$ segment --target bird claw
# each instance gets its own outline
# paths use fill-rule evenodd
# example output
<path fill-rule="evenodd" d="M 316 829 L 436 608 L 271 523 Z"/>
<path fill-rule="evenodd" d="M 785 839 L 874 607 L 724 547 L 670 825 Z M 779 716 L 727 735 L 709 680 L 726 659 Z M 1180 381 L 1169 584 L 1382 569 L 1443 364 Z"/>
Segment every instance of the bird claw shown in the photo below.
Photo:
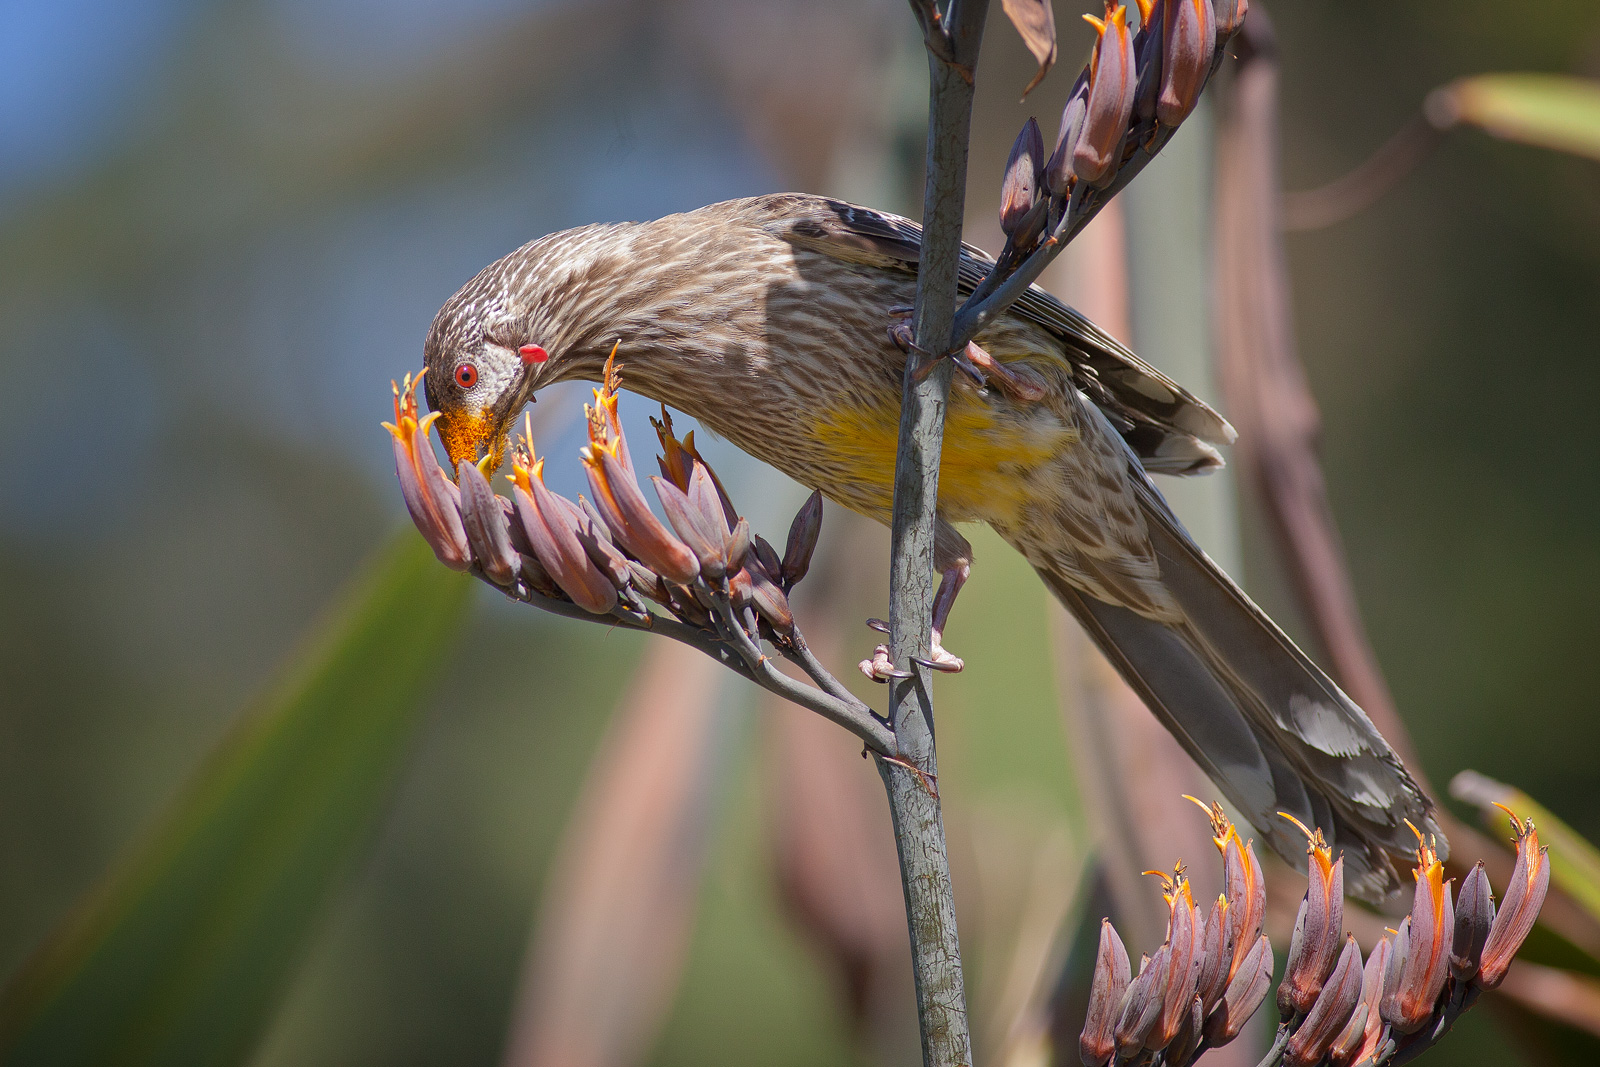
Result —
<path fill-rule="evenodd" d="M 866 625 L 871 629 L 880 633 L 889 634 L 891 631 L 889 624 L 883 620 L 876 618 L 870 618 L 866 620 Z"/>
<path fill-rule="evenodd" d="M 862 673 L 870 680 L 881 683 L 896 679 L 907 679 L 912 677 L 911 673 L 895 668 L 890 658 L 888 646 L 881 644 L 876 646 L 870 659 L 862 660 L 858 666 Z"/>
<path fill-rule="evenodd" d="M 995 358 L 975 342 L 969 342 L 963 352 L 955 358 L 955 365 L 970 375 L 981 387 L 992 384 L 1009 399 L 1021 403 L 1036 403 L 1044 398 L 1048 390 L 1043 380 L 1033 371 L 1025 367 L 1010 367 Z"/>
<path fill-rule="evenodd" d="M 964 668 L 965 661 L 939 648 L 934 654 L 939 658 L 910 657 L 912 662 L 931 670 L 947 673 L 960 673 Z"/>

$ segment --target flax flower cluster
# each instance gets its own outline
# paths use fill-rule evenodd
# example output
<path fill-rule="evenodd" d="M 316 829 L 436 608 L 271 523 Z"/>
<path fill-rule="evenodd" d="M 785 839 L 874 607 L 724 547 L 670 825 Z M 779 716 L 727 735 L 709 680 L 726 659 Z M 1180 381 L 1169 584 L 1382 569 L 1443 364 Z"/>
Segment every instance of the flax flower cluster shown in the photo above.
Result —
<path fill-rule="evenodd" d="M 1389 930 L 1364 961 L 1356 939 L 1343 931 L 1343 861 L 1332 856 L 1320 830 L 1301 827 L 1308 839 L 1308 888 L 1300 906 L 1276 999 L 1282 1020 L 1264 1067 L 1376 1067 L 1407 1062 L 1439 1040 L 1483 991 L 1498 986 L 1535 921 L 1549 886 L 1549 863 L 1531 820 L 1519 820 L 1510 811 L 1518 855 L 1510 884 L 1498 911 L 1481 861 L 1471 870 L 1455 900 L 1435 848 L 1419 834 L 1413 908 L 1397 929 Z M 1089 1011 L 1079 1046 L 1085 1066 L 1185 1067 L 1206 1050 L 1230 1042 L 1265 999 L 1273 968 L 1271 947 L 1260 931 L 1264 894 L 1255 856 L 1217 805 L 1208 810 L 1224 863 L 1225 891 L 1204 916 L 1195 905 L 1181 867 L 1162 879 L 1170 914 L 1167 940 L 1133 977 L 1126 952 L 1109 920 L 1103 922 Z"/>
<path fill-rule="evenodd" d="M 1106 0 L 1102 17 L 1086 15 L 1098 38 L 1065 103 L 1054 149 L 1047 154 L 1038 123 L 1030 117 L 1015 141 L 1002 181 L 1000 220 L 1007 241 L 993 267 L 958 311 L 956 343 L 964 346 L 983 324 L 997 316 L 1032 283 L 1072 237 L 1165 146 L 1181 123 L 1193 112 L 1205 87 L 1225 57 L 1225 47 L 1244 21 L 1249 0 L 1136 0 L 1137 22 L 1129 7 Z"/>
<path fill-rule="evenodd" d="M 822 498 L 814 493 L 796 514 L 782 555 L 740 517 L 716 475 L 695 448 L 692 433 L 678 440 L 666 410 L 655 424 L 660 442 L 659 475 L 649 477 L 666 520 L 657 516 L 644 495 L 618 416 L 619 367 L 612 357 L 592 405 L 587 405 L 588 443 L 580 453 L 591 493 L 573 502 L 544 485 L 545 458 L 535 456 L 531 425 L 514 449 L 510 499 L 495 494 L 483 469 L 462 461 L 454 482 L 440 466 L 428 435 L 437 414 L 419 417 L 413 377 L 393 386 L 395 422 L 384 424 L 391 434 L 402 496 L 415 526 L 447 567 L 472 573 L 510 597 L 559 614 L 656 632 L 699 648 L 759 684 L 848 727 L 879 753 L 893 755 L 893 737 L 886 725 L 814 660 L 796 626 L 787 595 L 806 574 L 821 532 Z M 801 668 L 814 684 L 807 685 L 777 671 L 762 648 L 764 641 Z"/>

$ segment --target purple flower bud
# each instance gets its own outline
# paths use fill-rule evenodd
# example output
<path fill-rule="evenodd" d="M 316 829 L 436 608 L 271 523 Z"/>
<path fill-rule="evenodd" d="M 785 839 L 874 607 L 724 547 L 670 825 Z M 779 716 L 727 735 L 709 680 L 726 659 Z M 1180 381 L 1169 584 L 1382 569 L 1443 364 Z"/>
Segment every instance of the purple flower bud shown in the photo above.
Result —
<path fill-rule="evenodd" d="M 819 540 L 823 515 L 823 500 L 820 492 L 813 492 L 796 514 L 791 526 L 780 571 L 784 586 L 791 588 L 803 579 L 808 572 L 814 552 Z"/>
<path fill-rule="evenodd" d="M 1346 1026 L 1360 999 L 1363 980 L 1362 962 L 1359 947 L 1353 936 L 1348 936 L 1336 965 L 1304 1020 L 1289 1039 L 1283 1062 L 1289 1067 L 1310 1067 L 1322 1060 L 1335 1039 Z"/>
<path fill-rule="evenodd" d="M 1030 115 L 1015 141 L 1007 162 L 1002 185 L 999 217 L 1002 231 L 1009 236 L 1014 236 L 1025 217 L 1033 207 L 1036 198 L 1039 177 L 1044 165 L 1044 152 L 1041 132 L 1035 119 Z"/>
<path fill-rule="evenodd" d="M 1186 1067 L 1198 1049 L 1202 1035 L 1204 1022 L 1204 1011 L 1199 993 L 1195 993 L 1190 1000 L 1189 1010 L 1185 1014 L 1185 1018 L 1173 1040 L 1163 1051 L 1162 1060 L 1164 1067 Z"/>
<path fill-rule="evenodd" d="M 1108 919 L 1103 919 L 1085 1024 L 1080 1036 L 1080 1055 L 1085 1067 L 1104 1067 L 1115 1054 L 1118 1013 L 1130 982 L 1130 963 L 1123 943 Z"/>
<path fill-rule="evenodd" d="M 1166 947 L 1162 946 L 1154 958 L 1142 955 L 1140 969 L 1125 993 L 1118 1020 L 1116 1035 L 1118 1054 L 1125 1058 L 1130 1058 L 1143 1051 L 1147 1037 L 1159 1018 L 1165 992 L 1164 983 L 1168 973 L 1166 966 Z"/>
<path fill-rule="evenodd" d="M 1418 849 L 1418 865 L 1414 870 L 1416 885 L 1409 926 L 1407 954 L 1395 993 L 1385 1000 L 1383 1016 L 1398 1032 L 1407 1034 L 1415 1032 L 1433 1015 L 1449 971 L 1448 958 L 1454 934 L 1454 916 L 1449 884 L 1443 879 L 1443 867 L 1435 851 L 1424 842 Z"/>
<path fill-rule="evenodd" d="M 1495 916 L 1495 905 L 1483 862 L 1479 861 L 1465 878 L 1455 902 L 1454 915 L 1455 924 L 1449 963 L 1451 975 L 1458 981 L 1465 982 L 1473 978 L 1479 970 L 1484 947 Z"/>
<path fill-rule="evenodd" d="M 698 577 L 701 564 L 696 554 L 653 514 L 633 476 L 624 469 L 615 449 L 592 444 L 582 454 L 595 505 L 616 539 L 630 554 L 667 579 L 686 584 Z"/>
<path fill-rule="evenodd" d="M 768 576 L 776 581 L 783 579 L 784 567 L 775 550 L 761 535 L 753 535 L 752 558 L 746 560 L 746 565 L 764 570 Z M 785 580 L 785 585 L 793 585 Z"/>
<path fill-rule="evenodd" d="M 1214 0 L 1214 11 L 1218 45 L 1234 34 L 1242 25 L 1248 10 L 1248 0 Z"/>
<path fill-rule="evenodd" d="M 1132 37 L 1127 25 L 1127 8 L 1107 0 L 1104 19 L 1084 16 L 1096 29 L 1098 40 L 1090 62 L 1090 86 L 1084 122 L 1073 152 L 1073 171 L 1081 179 L 1099 188 L 1106 188 L 1113 181 L 1120 166 L 1123 146 L 1128 131 L 1137 84 L 1137 78 Z"/>
<path fill-rule="evenodd" d="M 1495 916 L 1482 953 L 1481 968 L 1475 981 L 1481 988 L 1494 989 L 1501 983 L 1513 958 L 1532 928 L 1548 891 L 1550 876 L 1548 849 L 1540 847 L 1536 830 L 1531 819 L 1520 822 L 1507 808 L 1517 833 L 1517 856 L 1503 902 Z"/>
<path fill-rule="evenodd" d="M 1138 75 L 1133 114 L 1138 122 L 1148 122 L 1154 119 L 1162 82 L 1164 23 L 1163 8 L 1167 0 L 1154 0 L 1147 5 L 1141 1 L 1141 25 L 1134 42 Z"/>
<path fill-rule="evenodd" d="M 469 545 L 485 576 L 503 588 L 511 585 L 520 567 L 520 562 L 511 544 L 504 513 L 486 478 L 472 461 L 463 460 L 458 469 L 458 485 L 461 496 L 461 517 Z"/>
<path fill-rule="evenodd" d="M 1274 964 L 1270 943 L 1264 933 L 1254 943 L 1235 973 L 1217 1006 L 1207 1016 L 1204 1032 L 1206 1042 L 1212 1047 L 1219 1047 L 1233 1040 L 1265 999 L 1270 987 Z"/>
<path fill-rule="evenodd" d="M 757 612 L 778 631 L 786 633 L 793 628 L 794 621 L 791 607 L 782 588 L 770 579 L 763 568 L 747 566 L 738 573 L 749 581 L 749 597 Z"/>
<path fill-rule="evenodd" d="M 669 522 L 678 535 L 698 559 L 700 573 L 709 580 L 718 581 L 725 577 L 728 569 L 725 553 L 726 534 L 716 529 L 713 523 L 720 525 L 720 505 L 715 516 L 708 516 L 690 500 L 688 496 L 667 480 L 659 477 L 652 477 L 656 492 Z"/>
<path fill-rule="evenodd" d="M 1221 997 L 1227 983 L 1233 955 L 1232 928 L 1229 904 L 1225 896 L 1220 895 L 1214 903 L 1204 924 L 1204 939 L 1201 951 L 1202 964 L 1196 987 L 1201 998 L 1205 1014 L 1209 1014 Z"/>
<path fill-rule="evenodd" d="M 1177 126 L 1191 113 L 1209 76 L 1216 37 L 1212 0 L 1163 0 L 1161 89 L 1156 104 L 1156 118 L 1167 126 Z"/>
<path fill-rule="evenodd" d="M 439 465 L 428 437 L 429 427 L 441 417 L 437 412 L 419 420 L 415 389 L 420 379 L 406 375 L 403 386 L 393 382 L 395 422 L 382 424 L 391 434 L 402 496 L 414 524 L 442 563 L 453 570 L 464 571 L 471 568 L 472 556 L 460 514 L 459 492 Z"/>
<path fill-rule="evenodd" d="M 1089 88 L 1088 72 L 1084 71 L 1079 77 L 1068 97 L 1062 113 L 1057 142 L 1047 165 L 1043 181 L 1050 195 L 1058 200 L 1066 197 L 1069 185 L 1074 176 L 1072 158 L 1086 116 Z"/>
<path fill-rule="evenodd" d="M 1334 1067 L 1348 1067 L 1359 1060 L 1365 1060 L 1376 1051 L 1383 1034 L 1384 1026 L 1380 1011 L 1386 975 L 1393 948 L 1391 937 L 1386 935 L 1374 948 L 1368 958 L 1363 973 L 1360 1000 L 1345 1029 L 1334 1042 L 1328 1054 Z"/>
<path fill-rule="evenodd" d="M 1292 940 L 1284 978 L 1278 990 L 1278 1007 L 1285 1017 L 1310 1009 L 1337 962 L 1343 934 L 1343 871 L 1342 856 L 1335 862 L 1320 830 L 1310 830 L 1286 814 L 1307 835 L 1309 884 Z"/>
<path fill-rule="evenodd" d="M 1197 928 L 1197 913 L 1193 904 L 1189 882 L 1179 868 L 1170 879 L 1164 879 L 1164 895 L 1169 905 L 1169 925 L 1166 945 L 1168 974 L 1159 1021 L 1147 1039 L 1146 1047 L 1155 1050 L 1163 1049 L 1175 1038 L 1187 1015 L 1198 974 L 1196 952 L 1198 948 L 1197 936 L 1203 936 L 1203 931 Z"/>
<path fill-rule="evenodd" d="M 629 587 L 633 578 L 632 562 L 616 546 L 597 510 L 582 496 L 577 504 L 559 495 L 552 495 L 552 499 L 566 514 L 580 544 L 593 562 L 608 576 L 614 587 L 620 591 Z"/>
<path fill-rule="evenodd" d="M 727 534 L 724 548 L 728 568 L 735 571 L 744 567 L 752 547 L 752 536 L 748 520 L 741 516 L 732 530 Z"/>
<path fill-rule="evenodd" d="M 575 526 L 567 512 L 537 476 L 527 477 L 525 471 L 520 473 L 512 494 L 518 519 L 539 563 L 550 577 L 575 604 L 594 614 L 607 614 L 617 605 L 617 593 L 614 584 L 594 563 L 578 539 Z"/>

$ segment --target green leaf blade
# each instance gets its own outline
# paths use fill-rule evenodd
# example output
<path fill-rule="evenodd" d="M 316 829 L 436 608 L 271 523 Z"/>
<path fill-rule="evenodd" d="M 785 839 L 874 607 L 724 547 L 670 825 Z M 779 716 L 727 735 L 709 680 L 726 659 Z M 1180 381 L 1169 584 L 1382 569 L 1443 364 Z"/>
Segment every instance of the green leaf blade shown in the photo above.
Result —
<path fill-rule="evenodd" d="M 378 554 L 300 651 L 279 681 L 221 743 L 145 839 L 64 922 L 0 995 L 0 1059 L 12 1064 L 145 1063 L 225 1064 L 241 1062 L 259 1036 L 341 877 L 372 834 L 416 726 L 423 686 L 460 625 L 473 583 L 438 565 L 422 540 L 409 531 Z"/>

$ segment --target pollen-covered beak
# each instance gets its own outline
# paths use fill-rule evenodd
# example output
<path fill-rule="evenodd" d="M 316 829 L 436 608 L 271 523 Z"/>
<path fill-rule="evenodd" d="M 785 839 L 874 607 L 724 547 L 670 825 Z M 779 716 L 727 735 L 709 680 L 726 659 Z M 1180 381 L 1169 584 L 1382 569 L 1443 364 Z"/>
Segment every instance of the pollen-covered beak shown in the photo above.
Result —
<path fill-rule="evenodd" d="M 488 470 L 491 474 L 500 467 L 507 446 L 509 435 L 508 427 L 498 425 L 493 412 L 446 408 L 441 410 L 438 428 L 453 472 L 464 461 L 477 462 L 485 451 L 489 457 Z"/>

